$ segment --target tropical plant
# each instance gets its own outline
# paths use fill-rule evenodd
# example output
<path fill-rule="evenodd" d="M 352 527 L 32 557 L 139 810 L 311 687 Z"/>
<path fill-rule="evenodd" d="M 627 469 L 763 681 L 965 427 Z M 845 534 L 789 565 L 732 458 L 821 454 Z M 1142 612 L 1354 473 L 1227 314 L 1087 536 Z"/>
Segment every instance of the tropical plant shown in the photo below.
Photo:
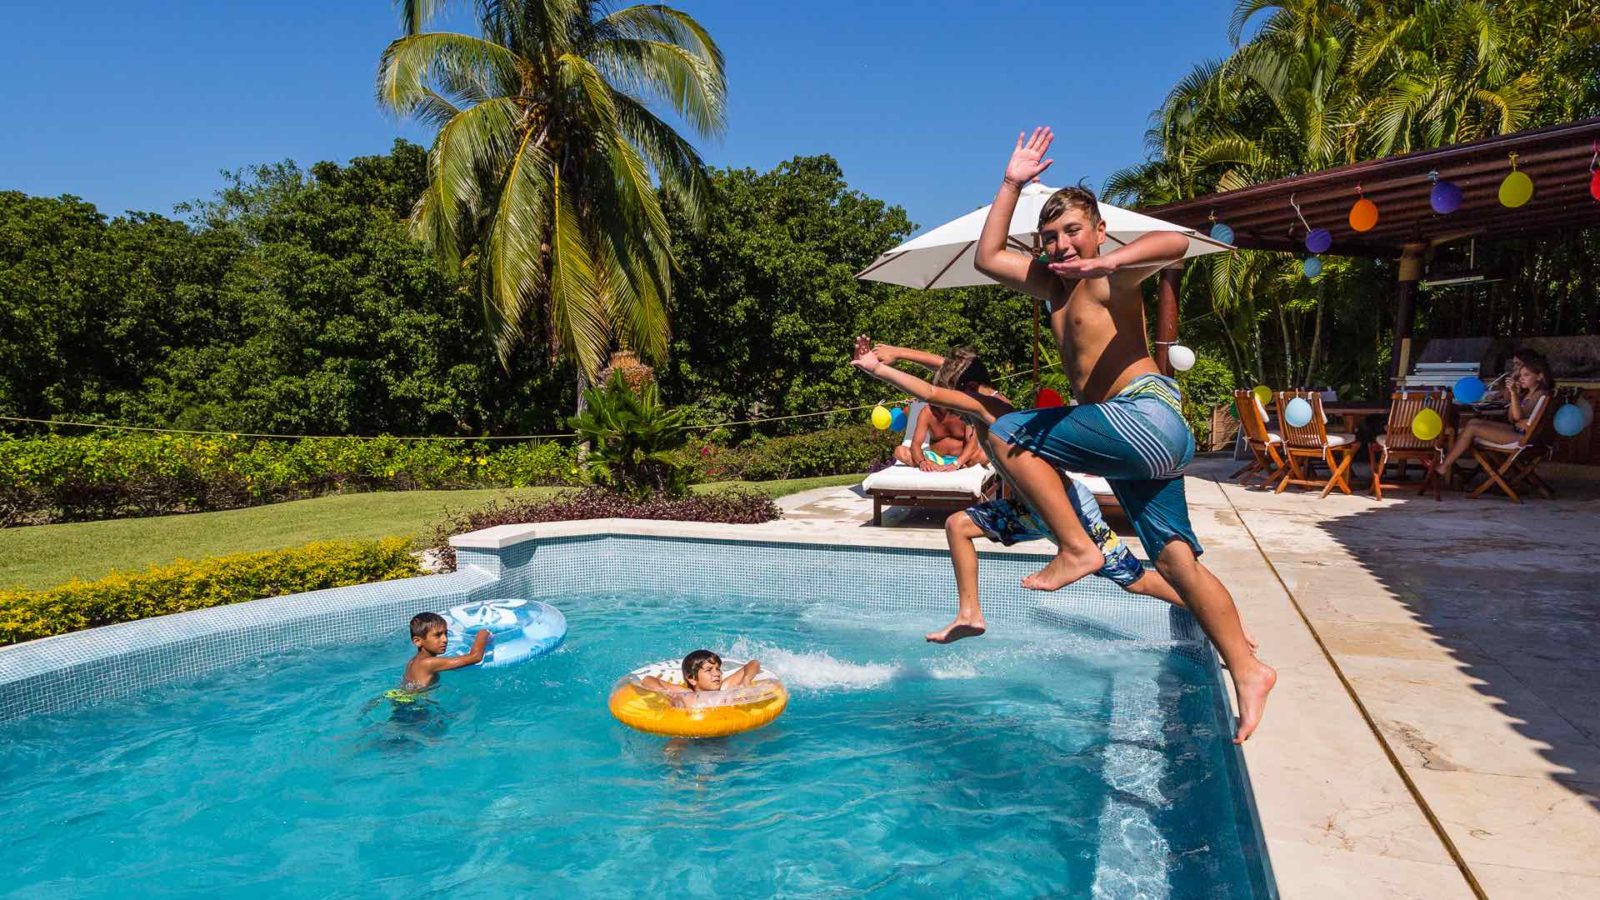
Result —
<path fill-rule="evenodd" d="M 570 426 L 591 448 L 587 461 L 591 479 L 633 497 L 645 497 L 658 492 L 677 497 L 688 491 L 692 473 L 679 452 L 688 442 L 686 409 L 669 409 L 661 402 L 656 384 L 648 381 L 636 392 L 620 372 L 614 372 L 608 384 L 588 389 L 584 412 L 569 419 Z"/>
<path fill-rule="evenodd" d="M 726 87 L 722 52 L 695 18 L 665 5 L 638 5 L 610 11 L 599 0 L 474 0 L 480 36 L 422 31 L 450 0 L 396 0 L 407 34 L 386 47 L 380 64 L 376 90 L 383 106 L 439 127 L 429 157 L 429 182 L 412 215 L 413 229 L 445 263 L 476 269 L 482 311 L 503 361 L 525 337 L 541 335 L 552 356 L 567 354 L 577 362 L 580 380 L 593 377 L 614 340 L 659 361 L 666 354 L 672 259 L 669 231 L 653 178 L 695 224 L 702 223 L 709 190 L 702 160 L 688 141 L 649 108 L 662 102 L 700 135 L 715 135 L 724 128 Z"/>

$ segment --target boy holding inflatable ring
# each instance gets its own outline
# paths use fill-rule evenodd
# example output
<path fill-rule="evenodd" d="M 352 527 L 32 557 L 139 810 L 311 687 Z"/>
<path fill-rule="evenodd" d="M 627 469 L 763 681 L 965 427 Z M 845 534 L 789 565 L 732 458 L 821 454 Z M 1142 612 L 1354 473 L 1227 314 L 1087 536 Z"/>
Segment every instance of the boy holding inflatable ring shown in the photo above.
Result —
<path fill-rule="evenodd" d="M 411 692 L 427 690 L 437 685 L 439 672 L 477 664 L 482 661 L 492 636 L 488 630 L 479 631 L 470 650 L 464 654 L 448 657 L 443 655 L 448 643 L 448 628 L 446 620 L 437 613 L 423 612 L 414 616 L 410 623 L 411 639 L 418 652 L 406 663 L 401 690 Z"/>
<path fill-rule="evenodd" d="M 730 690 L 747 685 L 761 672 L 760 662 L 753 660 L 745 663 L 732 673 L 725 676 L 722 671 L 722 659 L 711 650 L 699 649 L 687 654 L 681 665 L 684 681 L 681 686 L 651 675 L 644 676 L 639 682 L 643 687 L 666 695 L 674 705 L 684 705 L 690 698 L 684 695 Z"/>

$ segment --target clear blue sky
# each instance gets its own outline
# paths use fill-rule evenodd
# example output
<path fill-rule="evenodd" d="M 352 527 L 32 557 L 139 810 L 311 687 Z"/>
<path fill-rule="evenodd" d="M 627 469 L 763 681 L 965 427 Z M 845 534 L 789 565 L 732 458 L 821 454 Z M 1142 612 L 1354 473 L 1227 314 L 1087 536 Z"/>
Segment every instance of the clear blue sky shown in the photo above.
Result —
<path fill-rule="evenodd" d="M 1026 3 L 1009 0 L 813 0 L 789 4 L 744 0 L 676 0 L 707 27 L 727 55 L 730 98 L 729 131 L 722 140 L 698 142 L 709 163 L 766 169 L 797 154 L 830 153 L 840 160 L 851 186 L 905 207 L 920 227 L 929 227 L 988 202 L 1016 131 L 1037 123 L 1051 124 L 1059 134 L 1049 184 L 1088 179 L 1097 187 L 1113 169 L 1141 160 L 1148 114 L 1195 62 L 1227 53 L 1225 33 L 1232 0 L 1125 0 L 1121 4 Z M 75 194 L 116 215 L 129 208 L 170 214 L 173 204 L 209 195 L 221 185 L 220 170 L 290 158 L 301 164 L 386 151 L 396 135 L 426 143 L 432 135 L 380 113 L 372 95 L 377 59 L 399 28 L 388 0 L 94 0 L 9 4 L 0 44 L 1 188 L 42 195 Z"/>

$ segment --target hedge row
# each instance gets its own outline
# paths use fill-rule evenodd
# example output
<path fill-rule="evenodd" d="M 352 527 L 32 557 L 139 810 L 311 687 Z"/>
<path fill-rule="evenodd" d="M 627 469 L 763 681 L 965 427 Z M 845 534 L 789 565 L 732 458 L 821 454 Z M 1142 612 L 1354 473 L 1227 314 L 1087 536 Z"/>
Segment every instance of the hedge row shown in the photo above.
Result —
<path fill-rule="evenodd" d="M 581 484 L 584 477 L 571 444 L 434 441 L 404 441 L 394 438 L 307 438 L 296 441 L 183 435 L 124 435 L 115 436 L 16 438 L 0 436 L 0 527 L 238 508 L 352 490 L 398 490 Z M 761 481 L 866 472 L 886 464 L 902 435 L 864 425 L 823 429 L 807 434 L 775 438 L 753 438 L 734 448 L 703 441 L 685 455 L 697 481 Z"/>
<path fill-rule="evenodd" d="M 116 573 L 93 582 L 75 581 L 47 590 L 0 590 L 0 646 L 99 626 L 280 595 L 415 576 L 423 574 L 405 539 L 394 538 L 381 541 L 346 541 L 313 543 L 290 549 L 210 558 L 195 562 L 182 560 L 139 573 Z"/>
<path fill-rule="evenodd" d="M 579 479 L 572 448 L 556 443 L 495 444 L 451 441 L 402 441 L 397 439 L 309 438 L 296 441 L 173 435 L 14 438 L 0 437 L 0 526 L 235 508 L 306 497 L 341 490 L 394 490 L 570 484 Z"/>
<path fill-rule="evenodd" d="M 736 447 L 725 447 L 708 442 L 695 448 L 693 464 L 703 481 L 739 480 L 763 481 L 870 472 L 889 464 L 894 449 L 904 436 L 901 432 L 875 430 L 869 424 L 821 429 L 810 433 L 774 438 L 754 438 Z"/>

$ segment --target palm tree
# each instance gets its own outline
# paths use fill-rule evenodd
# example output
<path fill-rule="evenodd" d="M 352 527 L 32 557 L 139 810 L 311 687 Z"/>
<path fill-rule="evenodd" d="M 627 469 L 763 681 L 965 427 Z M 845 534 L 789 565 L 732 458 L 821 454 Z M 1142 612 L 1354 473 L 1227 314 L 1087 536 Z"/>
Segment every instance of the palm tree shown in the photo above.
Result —
<path fill-rule="evenodd" d="M 612 10 L 597 0 L 473 0 L 480 36 L 423 30 L 450 0 L 395 0 L 407 34 L 385 48 L 376 89 L 382 106 L 439 127 L 429 155 L 430 183 L 414 208 L 411 228 L 449 266 L 473 266 L 480 283 L 481 310 L 504 365 L 519 342 L 534 336 L 544 340 L 553 358 L 566 353 L 577 363 L 580 399 L 614 342 L 660 361 L 668 346 L 667 306 L 674 264 L 658 189 L 672 195 L 694 225 L 702 222 L 710 188 L 703 161 L 692 145 L 649 107 L 661 103 L 701 135 L 719 135 L 725 126 L 726 81 L 723 54 L 702 26 L 689 15 L 664 5 L 641 5 Z"/>

